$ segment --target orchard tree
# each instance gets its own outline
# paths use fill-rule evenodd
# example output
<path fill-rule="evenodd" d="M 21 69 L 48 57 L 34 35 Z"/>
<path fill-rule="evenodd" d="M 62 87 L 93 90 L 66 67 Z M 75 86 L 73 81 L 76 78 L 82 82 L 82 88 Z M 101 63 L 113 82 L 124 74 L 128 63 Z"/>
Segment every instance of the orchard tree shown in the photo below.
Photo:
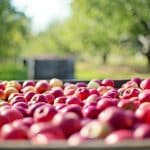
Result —
<path fill-rule="evenodd" d="M 0 57 L 1 57 L 0 59 L 7 58 L 14 58 L 16 57 L 20 54 L 22 46 L 26 41 L 30 32 L 30 21 L 22 12 L 18 12 L 12 5 L 10 0 L 0 0 Z"/>
<path fill-rule="evenodd" d="M 149 68 L 150 66 L 150 17 L 149 13 L 150 7 L 150 1 L 148 0 L 125 0 L 121 2 L 123 6 L 123 10 L 122 11 L 126 12 L 126 16 L 124 19 L 124 21 L 127 21 L 129 17 L 130 18 L 128 27 L 127 27 L 126 31 L 130 41 L 133 42 L 134 45 L 136 45 L 136 43 L 140 43 L 141 46 L 140 51 L 147 59 L 148 65 Z M 121 12 L 120 16 L 122 14 Z"/>
<path fill-rule="evenodd" d="M 150 17 L 149 13 L 150 7 L 150 0 L 72 0 L 71 7 L 71 13 L 69 18 L 62 22 L 56 22 L 52 25 L 43 33 L 39 34 L 37 43 L 35 39 L 35 44 L 36 49 L 40 48 L 46 49 L 46 52 L 55 52 L 60 55 L 72 53 L 73 55 L 86 54 L 101 56 L 104 64 L 107 62 L 107 58 L 113 47 L 117 47 L 123 46 L 122 50 L 134 50 L 133 52 L 139 51 L 146 57 L 148 61 L 148 65 L 150 66 Z M 127 45 L 124 49 L 124 42 Z M 41 43 L 41 47 L 36 45 Z"/>
<path fill-rule="evenodd" d="M 140 50 L 141 53 L 145 55 L 148 61 L 148 65 L 150 66 L 150 37 L 149 39 L 150 31 L 150 17 L 149 13 L 150 7 L 150 0 L 117 0 L 113 1 L 109 0 L 93 0 L 89 1 L 85 0 L 74 0 L 71 5 L 72 9 L 72 14 L 70 18 L 65 22 L 63 27 L 59 27 L 59 33 L 57 30 L 57 36 L 67 46 L 73 51 L 81 53 L 89 53 L 95 55 L 101 55 L 103 59 L 103 63 L 106 63 L 107 57 L 113 45 L 118 45 L 123 43 L 119 41 L 128 41 L 131 51 L 131 49 Z M 140 43 L 142 47 L 139 49 L 139 44 L 137 48 L 137 43 Z"/>
<path fill-rule="evenodd" d="M 75 42 L 81 43 L 82 47 L 82 52 L 85 53 L 85 51 L 86 51 L 92 55 L 97 55 L 102 57 L 102 62 L 104 65 L 107 61 L 107 58 L 111 50 L 112 45 L 117 41 L 116 27 L 113 26 L 113 20 L 110 21 L 108 18 L 112 15 L 111 9 L 106 6 L 108 6 L 110 1 L 106 1 L 102 0 L 101 1 L 97 0 L 88 1 L 84 0 L 80 0 L 76 1 L 73 1 L 72 6 L 72 17 L 70 23 L 71 24 L 73 24 L 73 28 L 71 28 L 73 35 L 76 35 L 76 41 L 75 39 L 74 44 L 75 46 Z M 102 11 L 105 10 L 105 13 Z"/>
<path fill-rule="evenodd" d="M 120 41 L 123 37 L 127 37 L 128 41 L 133 45 L 131 46 L 136 48 L 137 42 L 141 43 L 141 45 L 140 52 L 145 55 L 148 61 L 148 66 L 150 66 L 150 17 L 149 13 L 150 7 L 150 1 L 148 0 L 117 0 L 113 1 L 109 0 L 94 0 L 90 1 L 84 0 L 73 1 L 73 11 L 75 15 L 73 16 L 82 16 L 83 14 L 82 21 L 82 22 L 86 22 L 90 26 L 87 30 L 87 37 L 85 38 L 89 38 L 89 39 L 88 43 L 93 45 L 95 50 L 101 51 L 102 49 L 106 50 L 104 52 L 107 54 L 108 47 L 111 47 L 112 44 L 120 44 L 116 41 Z M 91 34 L 89 34 L 89 31 L 91 31 Z M 84 16 L 88 16 L 86 17 L 84 19 Z"/>

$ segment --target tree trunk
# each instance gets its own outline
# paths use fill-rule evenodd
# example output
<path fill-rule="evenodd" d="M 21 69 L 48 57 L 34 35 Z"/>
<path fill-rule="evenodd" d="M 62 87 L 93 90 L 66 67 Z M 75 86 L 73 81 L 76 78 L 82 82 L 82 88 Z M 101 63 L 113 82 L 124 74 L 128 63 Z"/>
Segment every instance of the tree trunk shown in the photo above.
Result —
<path fill-rule="evenodd" d="M 102 55 L 102 64 L 105 65 L 107 64 L 108 53 L 106 52 L 105 51 Z"/>
<path fill-rule="evenodd" d="M 150 70 L 150 57 L 147 58 L 148 62 L 148 66 Z"/>
<path fill-rule="evenodd" d="M 149 35 L 145 36 L 141 35 L 138 37 L 138 39 L 142 45 L 142 49 L 141 50 L 143 54 L 144 54 L 147 59 L 147 65 L 149 69 L 150 67 L 150 36 Z"/>
<path fill-rule="evenodd" d="M 147 66 L 149 69 L 150 71 L 150 51 L 149 49 L 149 53 L 145 55 L 145 56 L 147 60 Z"/>

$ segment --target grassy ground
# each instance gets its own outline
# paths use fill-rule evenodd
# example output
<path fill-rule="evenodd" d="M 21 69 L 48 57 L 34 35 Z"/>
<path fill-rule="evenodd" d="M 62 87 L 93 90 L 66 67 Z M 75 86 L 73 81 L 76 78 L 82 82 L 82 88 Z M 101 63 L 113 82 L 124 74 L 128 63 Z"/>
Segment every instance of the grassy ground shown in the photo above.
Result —
<path fill-rule="evenodd" d="M 7 62 L 5 63 L 1 63 L 0 66 L 0 80 L 22 80 L 27 79 L 27 67 L 26 69 L 23 65 L 14 63 Z"/>
<path fill-rule="evenodd" d="M 107 65 L 102 65 L 99 60 L 94 58 L 95 59 L 88 58 L 85 60 L 81 60 L 77 62 L 76 61 L 75 70 L 75 79 L 81 80 L 100 79 L 108 78 L 117 79 L 128 79 L 134 76 L 138 76 L 143 78 L 148 77 L 150 77 L 150 72 L 147 68 L 146 66 L 146 62 L 144 58 L 140 57 L 137 58 L 133 57 L 122 56 L 122 57 L 114 55 L 116 56 L 113 56 L 113 55 L 107 60 L 109 60 Z M 21 64 L 19 64 L 7 62 L 8 63 L 1 63 L 0 66 L 0 80 L 24 80 L 28 79 L 27 72 L 27 68 L 25 67 Z"/>
<path fill-rule="evenodd" d="M 130 67 L 126 66 L 116 66 L 106 65 L 98 67 L 93 67 L 89 65 L 88 68 L 86 64 L 77 64 L 78 71 L 77 71 L 75 75 L 77 79 L 82 79 L 80 80 L 85 79 L 85 80 L 96 79 L 102 79 L 106 78 L 119 79 L 128 79 L 134 76 L 137 76 L 142 78 L 149 77 L 150 77 L 150 75 L 147 71 L 143 72 L 135 68 Z"/>
<path fill-rule="evenodd" d="M 128 79 L 134 76 L 138 76 L 142 78 L 149 77 L 150 77 L 150 69 L 149 71 L 146 65 L 146 59 L 141 56 L 135 57 L 127 56 L 123 56 L 111 55 L 108 60 L 108 61 L 107 65 L 102 65 L 98 59 L 92 59 L 94 60 L 88 59 L 88 63 L 87 61 L 80 61 L 77 63 L 76 64 L 76 71 L 77 69 L 75 76 L 77 79 L 81 79 L 89 80 L 94 78 L 99 79 L 109 78 L 116 79 Z"/>

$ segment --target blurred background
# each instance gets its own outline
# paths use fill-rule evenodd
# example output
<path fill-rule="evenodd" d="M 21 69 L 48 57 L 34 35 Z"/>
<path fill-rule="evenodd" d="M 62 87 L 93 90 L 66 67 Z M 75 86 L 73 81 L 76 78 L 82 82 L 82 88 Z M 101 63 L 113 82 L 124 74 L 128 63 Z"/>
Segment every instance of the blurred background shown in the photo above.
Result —
<path fill-rule="evenodd" d="M 134 76 L 144 77 L 148 77 L 150 72 L 150 12 L 150 0 L 118 0 L 114 1 L 110 0 L 0 0 L 0 80 L 10 80 L 14 79 L 21 80 L 25 80 L 30 78 L 34 78 L 35 68 L 37 62 L 32 60 L 46 60 L 44 71 L 42 66 L 38 65 L 38 73 L 46 72 L 48 78 L 56 76 L 56 72 L 62 68 L 67 68 L 68 66 L 60 60 L 69 60 L 69 65 L 73 59 L 70 71 L 72 75 L 66 78 L 72 78 L 80 80 L 101 79 L 105 78 L 120 79 L 128 79 Z M 48 64 L 47 60 L 57 60 L 62 65 L 52 65 L 52 61 Z M 63 74 L 70 74 L 66 70 L 62 70 Z M 53 75 L 51 69 L 55 70 Z M 60 72 L 58 72 L 60 75 L 60 79 L 62 75 Z M 41 76 L 36 78 L 43 78 Z"/>

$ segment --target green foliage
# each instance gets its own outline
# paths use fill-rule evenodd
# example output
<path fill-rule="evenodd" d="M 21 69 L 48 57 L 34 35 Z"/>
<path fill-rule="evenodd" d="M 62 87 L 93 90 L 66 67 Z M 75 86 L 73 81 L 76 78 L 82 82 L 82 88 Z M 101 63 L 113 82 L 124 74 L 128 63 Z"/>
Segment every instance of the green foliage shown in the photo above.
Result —
<path fill-rule="evenodd" d="M 0 66 L 0 80 L 26 80 L 28 78 L 27 75 L 27 68 L 21 65 L 22 64 L 17 64 L 13 62 L 4 62 L 6 63 L 1 63 Z"/>
<path fill-rule="evenodd" d="M 55 55 L 66 55 L 70 54 L 76 56 L 84 55 L 103 56 L 113 51 L 124 54 L 127 49 L 133 55 L 138 50 L 142 51 L 142 47 L 139 47 L 138 39 L 139 35 L 150 35 L 150 25 L 149 27 L 150 19 L 149 11 L 150 9 L 150 0 L 72 0 L 71 6 L 72 10 L 69 18 L 62 22 L 56 21 L 49 26 L 47 30 L 33 37 L 33 39 L 28 44 L 26 49 L 24 55 L 31 55 L 32 53 L 36 55 L 46 54 Z"/>
<path fill-rule="evenodd" d="M 30 28 L 29 24 L 29 20 L 24 14 L 24 13 L 16 11 L 16 10 L 12 5 L 10 0 L 1 0 L 0 3 L 0 57 L 15 57 L 19 55 L 21 51 L 22 45 L 25 43 L 29 33 Z"/>
<path fill-rule="evenodd" d="M 117 0 L 113 1 L 109 0 L 94 0 L 90 1 L 84 0 L 79 0 L 77 1 L 73 1 L 73 19 L 76 18 L 81 18 L 80 24 L 87 24 L 87 28 L 81 28 L 82 32 L 84 29 L 87 31 L 85 37 L 89 37 L 89 41 L 85 44 L 92 44 L 95 50 L 101 51 L 102 47 L 103 48 L 107 49 L 111 47 L 115 44 L 119 44 L 120 39 L 125 38 L 126 38 L 133 43 L 139 34 L 150 34 L 150 30 L 148 26 L 150 21 L 150 17 L 149 13 L 150 7 L 150 1 L 148 0 Z M 78 26 L 79 31 L 80 30 L 80 26 Z"/>

